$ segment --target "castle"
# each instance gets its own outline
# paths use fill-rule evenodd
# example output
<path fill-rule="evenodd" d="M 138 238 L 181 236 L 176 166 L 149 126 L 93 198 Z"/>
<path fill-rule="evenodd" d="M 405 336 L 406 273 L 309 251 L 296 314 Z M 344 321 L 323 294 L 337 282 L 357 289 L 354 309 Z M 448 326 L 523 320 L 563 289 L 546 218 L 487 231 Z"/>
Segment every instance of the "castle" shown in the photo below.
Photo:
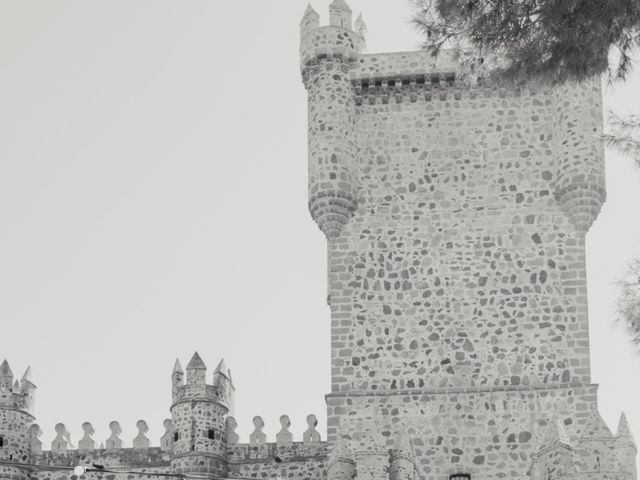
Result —
<path fill-rule="evenodd" d="M 597 412 L 597 385 L 591 384 L 584 238 L 605 200 L 603 152 L 598 135 L 603 127 L 600 80 L 549 89 L 500 89 L 489 86 L 469 87 L 459 82 L 455 57 L 445 52 L 436 59 L 425 51 L 365 55 L 366 26 L 360 16 L 355 22 L 345 0 L 334 0 L 330 7 L 330 25 L 320 26 L 319 16 L 310 5 L 301 22 L 301 70 L 309 101 L 309 210 L 328 243 L 328 301 L 331 313 L 331 392 L 327 394 L 327 433 L 322 440 L 312 414 L 302 441 L 294 441 L 285 415 L 275 442 L 267 442 L 259 416 L 248 443 L 239 443 L 233 411 L 235 386 L 223 361 L 208 381 L 206 365 L 196 353 L 184 370 L 178 361 L 171 376 L 170 416 L 159 447 L 151 447 L 142 420 L 132 447 L 123 448 L 118 422 L 110 424 L 112 436 L 97 447 L 91 424 L 83 424 L 84 436 L 74 448 L 62 424 L 49 450 L 43 450 L 34 413 L 35 385 L 28 370 L 18 382 L 6 361 L 0 367 L 0 478 L 15 480 L 140 480 L 150 478 L 328 480 L 450 480 L 529 479 L 536 480 L 636 480 L 636 447 L 623 414 L 614 435 Z"/>

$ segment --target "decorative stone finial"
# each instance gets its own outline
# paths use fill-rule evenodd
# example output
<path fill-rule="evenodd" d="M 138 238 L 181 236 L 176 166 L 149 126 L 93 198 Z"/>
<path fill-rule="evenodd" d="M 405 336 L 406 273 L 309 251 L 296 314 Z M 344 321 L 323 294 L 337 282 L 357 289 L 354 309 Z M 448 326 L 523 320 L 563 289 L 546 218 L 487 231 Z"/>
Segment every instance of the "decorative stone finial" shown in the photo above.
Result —
<path fill-rule="evenodd" d="M 616 439 L 624 442 L 628 442 L 635 447 L 636 445 L 627 420 L 626 416 L 624 412 L 622 412 L 619 421 L 616 433 Z"/>
<path fill-rule="evenodd" d="M 138 429 L 138 435 L 134 438 L 133 443 L 133 449 L 148 449 L 150 445 L 150 440 L 146 437 L 146 433 L 148 433 L 149 429 L 148 424 L 143 420 L 139 420 L 136 424 L 136 428 Z"/>
<path fill-rule="evenodd" d="M 166 419 L 162 422 L 166 432 L 162 435 L 160 443 L 162 451 L 167 452 L 171 452 L 173 448 L 173 425 L 171 419 Z"/>
<path fill-rule="evenodd" d="M 310 414 L 306 417 L 306 421 L 308 426 L 307 430 L 303 433 L 303 442 L 305 443 L 316 442 L 320 442 L 321 438 L 319 432 L 317 432 L 316 427 L 318 423 L 317 418 L 314 414 Z"/>
<path fill-rule="evenodd" d="M 37 456 L 42 455 L 42 443 L 39 438 L 43 432 L 38 424 L 32 424 L 29 431 L 30 433 L 30 442 L 32 455 Z"/>
<path fill-rule="evenodd" d="M 51 444 L 51 451 L 59 454 L 67 452 L 69 446 L 67 429 L 63 423 L 58 423 L 55 427 L 56 436 Z"/>
<path fill-rule="evenodd" d="M 122 429 L 118 421 L 113 421 L 109 424 L 109 428 L 111 432 L 111 436 L 106 440 L 106 447 L 107 451 L 120 450 L 123 446 L 123 441 L 119 437 L 120 434 L 122 434 Z"/>
<path fill-rule="evenodd" d="M 79 450 L 82 452 L 89 452 L 95 450 L 95 442 L 91 437 L 96 433 L 91 423 L 86 422 L 82 424 L 82 429 L 84 434 L 79 443 Z"/>
<path fill-rule="evenodd" d="M 291 423 L 289 416 L 285 415 L 282 415 L 279 420 L 281 425 L 281 430 L 277 433 L 276 438 L 276 443 L 280 444 L 293 443 L 293 435 L 289 430 Z"/>
<path fill-rule="evenodd" d="M 266 435 L 262 430 L 265 425 L 263 419 L 259 416 L 255 416 L 253 419 L 254 431 L 250 435 L 250 444 L 266 444 Z"/>
<path fill-rule="evenodd" d="M 228 416 L 226 422 L 226 437 L 228 445 L 232 445 L 237 444 L 239 440 L 239 436 L 235 431 L 238 425 L 234 417 Z"/>

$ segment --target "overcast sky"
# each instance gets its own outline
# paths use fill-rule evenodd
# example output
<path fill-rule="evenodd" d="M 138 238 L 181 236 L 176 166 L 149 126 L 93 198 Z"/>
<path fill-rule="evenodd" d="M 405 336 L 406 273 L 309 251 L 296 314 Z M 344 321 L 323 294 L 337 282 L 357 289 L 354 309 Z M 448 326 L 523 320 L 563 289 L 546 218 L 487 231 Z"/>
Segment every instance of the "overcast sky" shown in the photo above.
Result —
<path fill-rule="evenodd" d="M 290 414 L 294 435 L 300 439 L 307 413 L 317 413 L 323 434 L 326 428 L 324 395 L 329 391 L 329 311 L 326 305 L 325 240 L 307 213 L 306 94 L 300 79 L 298 60 L 298 24 L 307 4 L 301 0 L 193 1 L 141 0 L 0 0 L 0 357 L 8 358 L 16 376 L 31 364 L 38 389 L 36 411 L 47 449 L 57 422 L 64 422 L 77 443 L 84 420 L 94 423 L 98 444 L 107 438 L 109 421 L 120 420 L 126 445 L 130 446 L 139 417 L 149 421 L 152 444 L 157 445 L 171 401 L 170 373 L 176 356 L 185 364 L 196 349 L 211 369 L 224 357 L 237 387 L 236 415 L 242 442 L 247 440 L 253 415 L 263 415 L 269 439 L 273 441 L 281 413 Z M 640 255 L 640 173 L 627 158 L 607 154 L 608 201 L 587 239 L 593 380 L 600 383 L 601 414 L 613 429 L 624 408 L 640 441 L 640 358 L 613 322 L 614 282 L 634 255 Z M 414 50 L 420 40 L 408 23 L 410 12 L 406 0 L 351 0 L 355 14 L 362 11 L 369 26 L 369 51 Z M 622 113 L 640 109 L 640 68 L 627 84 L 607 92 L 606 103 Z M 315 0 L 314 5 L 326 24 L 328 0 Z"/>

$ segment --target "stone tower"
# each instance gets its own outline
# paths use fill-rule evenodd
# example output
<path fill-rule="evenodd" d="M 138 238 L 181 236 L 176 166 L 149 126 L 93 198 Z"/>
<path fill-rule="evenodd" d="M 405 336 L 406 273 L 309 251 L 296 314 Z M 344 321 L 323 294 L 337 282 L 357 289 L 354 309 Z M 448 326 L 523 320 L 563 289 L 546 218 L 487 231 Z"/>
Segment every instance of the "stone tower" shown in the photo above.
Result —
<path fill-rule="evenodd" d="M 10 367 L 6 359 L 0 366 L 0 461 L 4 463 L 0 467 L 0 478 L 11 480 L 29 480 L 29 470 L 28 466 L 32 461 L 31 448 L 31 426 L 34 420 L 33 412 L 34 396 L 36 387 L 32 380 L 29 367 L 20 381 L 15 381 Z"/>
<path fill-rule="evenodd" d="M 488 85 L 471 89 L 460 82 L 454 55 L 445 52 L 435 59 L 423 51 L 364 55 L 366 28 L 360 16 L 355 32 L 351 26 L 351 11 L 343 0 L 330 4 L 330 25 L 320 26 L 319 15 L 309 6 L 301 24 L 301 73 L 308 96 L 309 210 L 327 239 L 332 352 L 332 391 L 327 396 L 329 441 L 335 440 L 338 430 L 356 439 L 365 432 L 375 445 L 351 442 L 358 472 L 367 471 L 373 480 L 385 478 L 384 469 L 370 467 L 394 446 L 399 429 L 410 437 L 419 477 L 427 479 L 525 479 L 534 468 L 546 479 L 573 475 L 572 466 L 589 478 L 633 478 L 634 443 L 618 439 L 625 452 L 611 455 L 617 438 L 597 426 L 597 386 L 591 383 L 588 332 L 585 236 L 605 200 L 603 149 L 598 137 L 602 124 L 601 87 L 599 79 L 557 88 L 498 89 Z M 395 477 L 411 477 L 410 468 L 398 462 L 392 470 Z M 557 424 L 563 428 L 563 437 L 552 444 L 544 444 Z M 562 465 L 551 478 L 547 462 L 561 461 Z M 605 456 L 609 474 L 602 474 Z"/>
<path fill-rule="evenodd" d="M 196 351 L 186 368 L 186 382 L 179 362 L 177 360 L 172 375 L 172 402 L 171 411 L 173 430 L 173 455 L 171 463 L 172 471 L 180 474 L 204 476 L 208 478 L 225 477 L 228 472 L 226 430 L 226 421 L 233 409 L 233 393 L 234 389 L 228 370 L 222 360 L 214 372 L 212 384 L 207 384 L 206 379 L 207 368 Z"/>

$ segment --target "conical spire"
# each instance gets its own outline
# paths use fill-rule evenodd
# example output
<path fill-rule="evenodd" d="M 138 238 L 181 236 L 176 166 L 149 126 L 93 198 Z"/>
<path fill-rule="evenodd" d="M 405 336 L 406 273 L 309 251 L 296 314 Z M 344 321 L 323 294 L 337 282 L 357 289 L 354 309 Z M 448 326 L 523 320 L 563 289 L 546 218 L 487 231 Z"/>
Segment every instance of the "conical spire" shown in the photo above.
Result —
<path fill-rule="evenodd" d="M 21 383 L 23 384 L 26 382 L 30 383 L 31 385 L 35 385 L 33 381 L 32 373 L 31 368 L 32 367 L 28 366 L 23 375 L 21 379 Z"/>
<path fill-rule="evenodd" d="M 225 376 L 225 377 L 229 378 L 229 374 L 224 359 L 222 358 L 215 370 L 213 375 L 218 374 L 220 374 Z"/>
<path fill-rule="evenodd" d="M 172 374 L 183 374 L 184 372 L 179 360 L 180 359 L 176 359 L 173 370 Z"/>
<path fill-rule="evenodd" d="M 186 368 L 186 370 L 202 370 L 207 368 L 205 364 L 199 355 L 197 351 L 196 351 L 188 364 Z"/>
<path fill-rule="evenodd" d="M 368 30 L 365 21 L 364 21 L 362 13 L 360 13 L 356 19 L 354 25 L 354 29 L 357 33 L 363 37 L 366 37 Z"/>
<path fill-rule="evenodd" d="M 319 17 L 319 15 L 317 12 L 309 2 L 305 11 L 302 19 L 303 21 L 308 18 L 313 17 Z"/>
<path fill-rule="evenodd" d="M 13 373 L 11 369 L 7 360 L 5 359 L 0 366 L 0 377 L 4 377 L 7 378 L 11 377 L 13 380 Z"/>
<path fill-rule="evenodd" d="M 636 444 L 627 421 L 626 415 L 622 411 L 620 418 L 617 429 L 616 435 L 616 439 L 620 441 L 627 442 L 631 443 L 635 448 Z"/>

